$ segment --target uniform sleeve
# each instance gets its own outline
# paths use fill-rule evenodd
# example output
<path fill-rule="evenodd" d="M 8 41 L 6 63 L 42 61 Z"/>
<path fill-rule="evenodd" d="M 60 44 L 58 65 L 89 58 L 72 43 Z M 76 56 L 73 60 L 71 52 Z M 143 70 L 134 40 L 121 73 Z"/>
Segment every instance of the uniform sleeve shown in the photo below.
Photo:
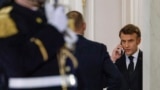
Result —
<path fill-rule="evenodd" d="M 108 53 L 107 51 L 106 53 L 106 48 L 104 45 L 102 50 L 104 59 L 103 66 L 104 74 L 105 72 L 104 79 L 104 86 L 106 87 L 107 85 L 107 90 L 119 90 L 120 84 L 120 73 L 116 67 L 112 62 Z"/>
<path fill-rule="evenodd" d="M 64 39 L 62 34 L 58 32 L 59 31 L 55 28 L 49 25 L 45 25 L 47 26 L 38 33 L 30 39 L 31 41 L 32 42 L 38 46 L 38 45 L 35 40 L 40 40 L 44 46 L 44 48 L 45 48 L 48 55 L 48 57 L 53 57 L 53 55 L 55 55 L 58 51 L 64 44 Z M 39 48 L 41 48 L 40 46 Z"/>
<path fill-rule="evenodd" d="M 60 48 L 64 45 L 64 42 L 63 35 L 56 30 L 57 29 L 51 26 L 47 25 L 40 30 L 40 31 L 35 34 L 31 36 L 30 36 L 27 34 L 23 34 L 19 32 L 20 31 L 15 29 L 16 32 L 12 33 L 7 36 L 5 36 L 6 33 L 0 35 L 4 37 L 0 37 L 0 57 L 2 58 L 0 61 L 3 65 L 6 70 L 7 71 L 8 71 L 10 76 L 18 76 L 29 75 L 33 72 L 38 68 L 46 63 L 50 60 L 56 60 L 53 58 L 56 58 L 56 54 Z M 5 31 L 5 29 L 0 28 L 1 29 L 0 31 Z"/>

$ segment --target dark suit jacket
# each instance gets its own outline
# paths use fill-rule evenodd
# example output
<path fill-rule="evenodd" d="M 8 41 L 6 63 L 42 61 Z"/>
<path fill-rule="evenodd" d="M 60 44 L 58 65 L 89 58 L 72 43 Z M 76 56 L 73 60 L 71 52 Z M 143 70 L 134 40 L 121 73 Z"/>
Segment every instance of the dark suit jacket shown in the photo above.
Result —
<path fill-rule="evenodd" d="M 79 40 L 76 46 L 76 51 L 75 55 L 77 58 L 79 62 L 79 67 L 77 71 L 78 83 L 78 90 L 102 90 L 103 86 L 103 78 L 104 74 L 107 78 L 109 78 L 111 82 L 109 82 L 108 89 L 109 90 L 118 90 L 120 84 L 119 79 L 120 74 L 118 70 L 115 65 L 111 62 L 110 57 L 108 53 L 107 51 L 106 53 L 106 46 L 102 44 L 96 42 L 90 41 L 86 39 L 82 36 L 79 35 Z"/>
<path fill-rule="evenodd" d="M 130 87 L 129 86 L 128 78 L 128 74 L 126 64 L 126 59 L 124 54 L 119 60 L 117 60 L 116 64 L 122 75 L 122 81 L 121 90 L 129 90 L 129 89 L 130 88 L 130 89 L 131 90 L 142 90 L 142 57 L 143 59 L 142 54 L 143 54 L 142 51 L 140 51 L 138 56 L 138 60 L 136 65 L 135 70 L 133 73 L 132 78 L 131 87 Z"/>

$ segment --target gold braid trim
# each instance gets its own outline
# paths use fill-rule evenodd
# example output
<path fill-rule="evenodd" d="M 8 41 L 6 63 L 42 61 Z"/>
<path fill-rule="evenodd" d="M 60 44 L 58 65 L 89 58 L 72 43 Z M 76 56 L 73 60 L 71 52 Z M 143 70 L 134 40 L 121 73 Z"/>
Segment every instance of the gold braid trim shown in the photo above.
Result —
<path fill-rule="evenodd" d="M 17 27 L 16 27 L 15 23 L 10 16 L 10 12 L 12 9 L 12 7 L 10 6 L 6 7 L 5 7 L 0 10 L 0 38 L 6 38 L 10 36 L 12 36 L 18 33 Z"/>
<path fill-rule="evenodd" d="M 38 46 L 44 60 L 45 61 L 49 60 L 48 59 L 48 54 L 46 49 L 41 40 L 37 38 L 31 38 L 31 42 L 33 42 Z"/>
<path fill-rule="evenodd" d="M 71 58 L 70 59 L 72 62 L 75 69 L 78 67 L 78 61 L 74 55 L 65 47 L 62 47 L 60 50 L 60 52 L 57 56 L 59 65 L 59 69 L 61 70 L 59 70 L 61 75 L 64 76 L 66 75 L 66 66 L 65 66 L 67 58 Z M 67 85 L 64 83 L 62 86 L 62 90 L 67 90 Z M 64 79 L 64 81 L 65 81 L 65 80 Z"/>
<path fill-rule="evenodd" d="M 75 31 L 75 24 L 74 26 L 75 20 L 73 19 L 69 19 L 68 22 L 68 26 L 71 30 Z"/>

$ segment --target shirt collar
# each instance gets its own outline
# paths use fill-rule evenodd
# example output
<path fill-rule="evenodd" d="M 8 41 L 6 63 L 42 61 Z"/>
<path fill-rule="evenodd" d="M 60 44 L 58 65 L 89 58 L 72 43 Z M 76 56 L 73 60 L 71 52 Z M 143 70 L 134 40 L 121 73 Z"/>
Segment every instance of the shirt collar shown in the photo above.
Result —
<path fill-rule="evenodd" d="M 140 50 L 139 49 L 132 55 L 134 58 L 133 60 L 134 64 L 134 69 L 135 69 L 138 57 L 139 52 Z M 130 61 L 127 55 L 125 55 L 126 59 L 126 64 L 128 69 L 128 66 L 130 62 Z"/>
<path fill-rule="evenodd" d="M 139 48 L 132 56 L 135 58 L 138 58 Z"/>

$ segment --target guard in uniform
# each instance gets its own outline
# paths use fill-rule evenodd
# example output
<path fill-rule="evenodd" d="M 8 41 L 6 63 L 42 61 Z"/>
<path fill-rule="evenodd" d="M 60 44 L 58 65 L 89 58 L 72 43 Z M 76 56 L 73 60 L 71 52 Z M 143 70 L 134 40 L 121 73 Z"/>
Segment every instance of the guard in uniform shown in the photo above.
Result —
<path fill-rule="evenodd" d="M 56 20 L 62 16 L 61 19 L 65 18 L 61 9 L 61 7 L 56 9 L 57 8 L 51 8 L 50 10 L 54 9 L 55 11 L 50 13 L 55 14 L 49 17 L 50 12 L 40 7 L 46 0 L 12 0 L 10 5 L 5 6 L 0 9 L 0 67 L 1 65 L 0 73 L 3 77 L 0 84 L 2 85 L 3 90 L 68 90 L 75 89 L 76 84 L 76 80 L 73 73 L 78 64 L 76 60 L 70 51 L 70 48 L 64 46 L 68 34 L 63 34 L 67 31 L 65 27 L 66 25 L 65 20 L 60 20 L 58 23 Z M 73 42 L 77 41 L 75 38 Z M 67 64 L 68 61 L 72 63 Z M 46 8 L 51 6 L 47 5 Z M 35 7 L 29 7 L 33 5 Z M 71 36 L 74 36 L 73 32 Z M 46 15 L 45 10 L 48 14 Z"/>

